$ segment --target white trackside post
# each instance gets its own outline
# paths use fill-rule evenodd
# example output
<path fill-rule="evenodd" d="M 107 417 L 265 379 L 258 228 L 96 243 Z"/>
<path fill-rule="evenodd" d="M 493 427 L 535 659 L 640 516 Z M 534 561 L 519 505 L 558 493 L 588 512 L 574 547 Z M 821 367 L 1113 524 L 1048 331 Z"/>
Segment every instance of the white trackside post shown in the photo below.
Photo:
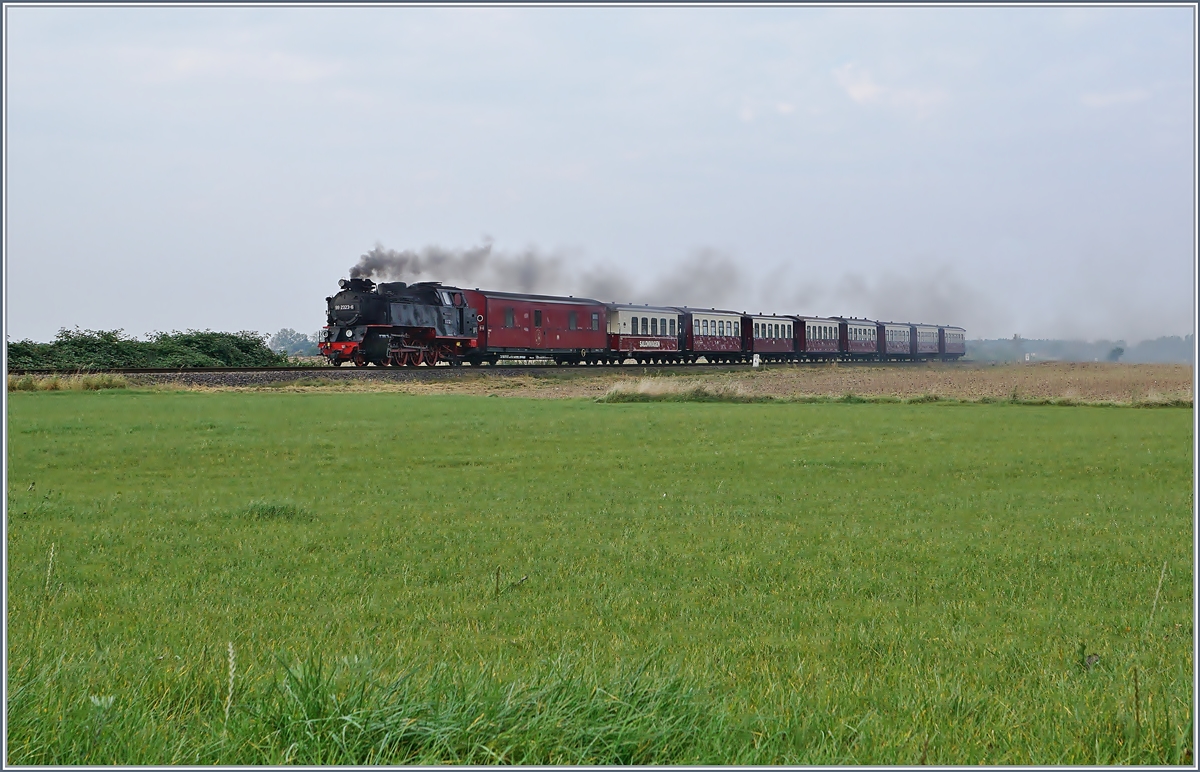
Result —
<path fill-rule="evenodd" d="M 758 368 L 760 365 L 760 355 L 756 353 L 753 355 L 752 364 L 752 368 Z"/>

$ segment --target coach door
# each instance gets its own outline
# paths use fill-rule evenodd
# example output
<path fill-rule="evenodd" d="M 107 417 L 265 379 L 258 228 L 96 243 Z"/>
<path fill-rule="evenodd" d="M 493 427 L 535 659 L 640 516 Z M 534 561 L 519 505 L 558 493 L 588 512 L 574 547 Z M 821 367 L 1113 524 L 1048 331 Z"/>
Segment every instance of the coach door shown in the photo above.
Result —
<path fill-rule="evenodd" d="M 534 349 L 543 347 L 545 338 L 544 330 L 546 321 L 545 314 L 543 309 L 533 309 L 531 312 L 531 317 L 533 340 Z"/>

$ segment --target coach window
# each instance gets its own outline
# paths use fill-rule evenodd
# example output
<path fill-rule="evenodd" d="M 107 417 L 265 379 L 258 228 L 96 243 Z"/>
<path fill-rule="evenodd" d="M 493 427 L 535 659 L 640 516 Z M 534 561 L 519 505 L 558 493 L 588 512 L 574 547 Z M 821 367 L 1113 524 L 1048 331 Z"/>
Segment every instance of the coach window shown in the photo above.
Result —
<path fill-rule="evenodd" d="M 515 327 L 515 314 L 513 308 L 510 307 L 505 309 L 504 323 L 504 327 L 509 328 Z"/>
<path fill-rule="evenodd" d="M 577 312 L 571 311 L 568 315 L 568 328 L 571 330 L 575 330 L 578 328 L 577 317 Z"/>
<path fill-rule="evenodd" d="M 653 337 L 658 335 L 658 322 L 657 318 L 651 318 L 651 326 L 650 333 Z"/>
<path fill-rule="evenodd" d="M 636 335 L 638 332 L 638 318 L 633 316 L 631 323 L 631 334 Z"/>
<path fill-rule="evenodd" d="M 534 327 L 542 327 L 542 310 L 534 310 Z"/>
<path fill-rule="evenodd" d="M 753 334 L 756 339 L 760 337 L 761 330 L 761 326 L 759 323 L 755 323 L 754 326 L 754 334 Z"/>
<path fill-rule="evenodd" d="M 599 313 L 592 313 L 591 318 L 591 330 L 599 330 Z"/>

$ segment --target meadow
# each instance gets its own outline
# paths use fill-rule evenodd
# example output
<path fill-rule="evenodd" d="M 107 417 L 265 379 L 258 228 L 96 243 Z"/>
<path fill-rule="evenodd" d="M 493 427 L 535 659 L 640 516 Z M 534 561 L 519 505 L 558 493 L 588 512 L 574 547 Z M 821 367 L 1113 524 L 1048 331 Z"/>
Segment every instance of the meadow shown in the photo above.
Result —
<path fill-rule="evenodd" d="M 964 404 L 611 402 L 365 392 L 119 390 L 8 393 L 8 764 L 325 763 L 409 762 L 846 764 L 1189 764 L 1193 761 L 1192 409 Z"/>

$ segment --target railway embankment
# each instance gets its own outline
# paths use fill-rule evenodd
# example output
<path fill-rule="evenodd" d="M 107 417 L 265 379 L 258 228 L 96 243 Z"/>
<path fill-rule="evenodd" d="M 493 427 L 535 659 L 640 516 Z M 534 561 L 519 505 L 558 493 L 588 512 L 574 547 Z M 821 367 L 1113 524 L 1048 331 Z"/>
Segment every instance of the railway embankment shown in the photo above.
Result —
<path fill-rule="evenodd" d="M 936 399 L 951 401 L 1045 401 L 1128 404 L 1191 404 L 1193 400 L 1193 372 L 1191 366 L 1168 364 L 1053 363 L 996 365 L 962 362 L 917 364 L 830 364 L 776 365 L 754 369 L 747 366 L 706 366 L 540 367 L 536 366 L 380 368 L 300 368 L 292 370 L 256 370 L 129 372 L 121 375 L 120 385 L 129 388 L 346 390 L 351 391 L 393 391 L 416 394 L 457 394 L 535 398 L 596 398 L 617 390 L 646 393 L 673 393 L 699 389 L 712 393 L 736 394 L 745 399 L 863 398 Z M 37 390 L 38 375 L 9 377 L 9 390 Z"/>

